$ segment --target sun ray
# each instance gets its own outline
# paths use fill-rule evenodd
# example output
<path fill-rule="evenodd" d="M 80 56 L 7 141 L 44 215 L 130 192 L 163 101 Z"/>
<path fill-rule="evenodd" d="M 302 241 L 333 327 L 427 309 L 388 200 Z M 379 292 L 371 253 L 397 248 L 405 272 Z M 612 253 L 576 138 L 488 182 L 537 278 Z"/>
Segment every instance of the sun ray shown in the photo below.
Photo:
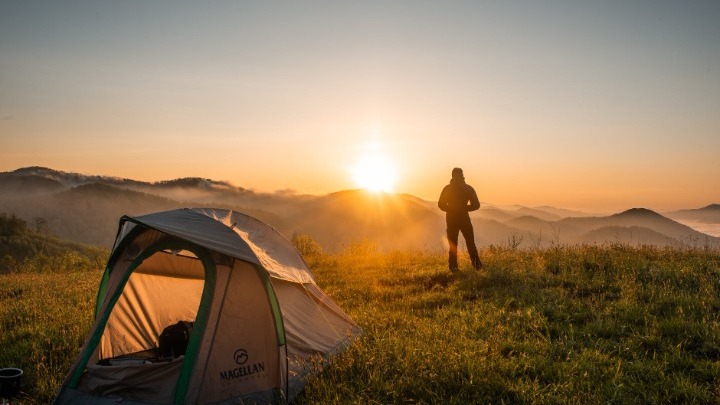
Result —
<path fill-rule="evenodd" d="M 356 186 L 363 189 L 376 192 L 384 192 L 389 193 L 394 191 L 395 182 L 397 181 L 397 171 L 393 162 L 387 157 L 381 154 L 377 153 L 361 157 L 350 170 Z"/>

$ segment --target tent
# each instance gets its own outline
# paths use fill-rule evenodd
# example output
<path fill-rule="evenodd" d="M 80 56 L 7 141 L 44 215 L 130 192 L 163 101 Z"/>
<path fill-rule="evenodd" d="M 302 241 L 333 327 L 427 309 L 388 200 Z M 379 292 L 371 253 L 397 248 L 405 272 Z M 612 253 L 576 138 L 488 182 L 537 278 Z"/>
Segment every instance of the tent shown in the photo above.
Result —
<path fill-rule="evenodd" d="M 307 377 L 327 364 L 333 354 L 341 352 L 362 331 L 317 285 L 313 274 L 294 246 L 272 227 L 247 215 L 229 210 L 193 208 L 173 210 L 135 217 L 122 216 L 115 243 L 99 288 L 95 321 L 79 355 L 55 398 L 55 404 L 201 404 L 280 403 L 292 400 L 303 388 Z"/>

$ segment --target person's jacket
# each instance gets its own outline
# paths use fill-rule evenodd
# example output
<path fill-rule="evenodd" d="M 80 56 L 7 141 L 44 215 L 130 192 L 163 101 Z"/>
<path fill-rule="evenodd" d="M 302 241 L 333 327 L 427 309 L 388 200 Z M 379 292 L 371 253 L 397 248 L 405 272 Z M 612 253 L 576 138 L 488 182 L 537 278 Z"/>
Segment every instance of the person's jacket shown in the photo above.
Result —
<path fill-rule="evenodd" d="M 443 188 L 438 202 L 438 206 L 441 210 L 446 212 L 448 216 L 469 215 L 469 211 L 474 211 L 480 208 L 480 203 L 475 190 L 462 179 L 453 178 L 450 183 Z"/>

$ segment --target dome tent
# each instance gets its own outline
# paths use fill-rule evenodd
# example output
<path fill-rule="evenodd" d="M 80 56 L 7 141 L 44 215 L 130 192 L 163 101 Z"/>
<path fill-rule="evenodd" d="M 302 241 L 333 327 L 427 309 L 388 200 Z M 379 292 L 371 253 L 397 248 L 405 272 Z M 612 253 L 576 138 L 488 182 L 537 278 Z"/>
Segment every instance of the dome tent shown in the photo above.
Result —
<path fill-rule="evenodd" d="M 180 209 L 121 219 L 117 237 L 99 288 L 95 321 L 76 362 L 70 371 L 55 400 L 55 404 L 115 404 L 119 400 L 126 404 L 213 404 L 282 402 L 291 400 L 301 391 L 313 363 L 329 361 L 331 355 L 341 352 L 361 330 L 316 284 L 313 274 L 293 245 L 273 228 L 252 217 L 234 211 L 214 209 Z M 169 331 L 174 326 L 180 326 L 184 345 L 181 349 L 167 351 Z"/>

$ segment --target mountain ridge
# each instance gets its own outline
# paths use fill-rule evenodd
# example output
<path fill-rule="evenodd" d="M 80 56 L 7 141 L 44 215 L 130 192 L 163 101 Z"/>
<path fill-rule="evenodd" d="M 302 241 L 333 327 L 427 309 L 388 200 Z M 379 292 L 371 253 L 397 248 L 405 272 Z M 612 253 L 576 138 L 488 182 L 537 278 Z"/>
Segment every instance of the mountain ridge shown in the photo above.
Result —
<path fill-rule="evenodd" d="M 0 174 L 0 212 L 14 213 L 29 221 L 38 217 L 46 219 L 49 227 L 54 233 L 73 241 L 109 246 L 115 234 L 118 218 L 123 215 L 135 215 L 187 206 L 218 207 L 246 212 L 267 222 L 289 238 L 296 233 L 308 234 L 329 250 L 339 250 L 356 240 L 370 239 L 384 249 L 445 249 L 445 216 L 434 203 L 409 194 L 376 193 L 358 189 L 344 190 L 317 196 L 282 193 L 258 193 L 221 181 L 192 177 L 150 183 L 105 176 L 83 175 L 34 166 Z M 484 245 L 514 243 L 521 241 L 524 246 L 548 246 L 552 244 L 598 243 L 624 241 L 628 243 L 643 243 L 648 240 L 660 245 L 684 246 L 703 240 L 714 246 L 720 246 L 720 239 L 701 233 L 647 208 L 633 208 L 607 216 L 581 216 L 581 212 L 565 210 L 570 216 L 562 217 L 563 208 L 516 206 L 507 210 L 485 203 L 480 210 L 471 213 L 477 244 Z M 44 193 L 28 193 L 23 187 L 24 181 L 30 178 Z"/>
<path fill-rule="evenodd" d="M 698 221 L 713 224 L 720 224 L 720 204 L 709 204 L 711 205 L 696 209 L 686 209 L 674 211 L 667 213 L 668 217 L 678 220 L 685 220 Z"/>

